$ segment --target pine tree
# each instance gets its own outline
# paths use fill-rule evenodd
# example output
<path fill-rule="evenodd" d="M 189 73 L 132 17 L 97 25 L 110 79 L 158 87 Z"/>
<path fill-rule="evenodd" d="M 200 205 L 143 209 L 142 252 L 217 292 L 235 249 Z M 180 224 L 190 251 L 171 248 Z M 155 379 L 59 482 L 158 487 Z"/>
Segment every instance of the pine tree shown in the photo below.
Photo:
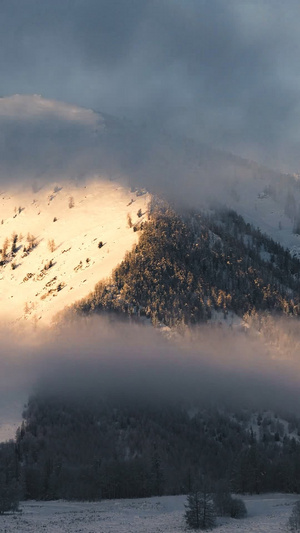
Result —
<path fill-rule="evenodd" d="M 17 481 L 14 479 L 8 481 L 5 479 L 5 475 L 1 474 L 0 477 L 0 515 L 6 512 L 13 512 L 18 510 L 19 504 L 19 496 L 20 490 Z"/>
<path fill-rule="evenodd" d="M 185 513 L 185 519 L 188 527 L 192 529 L 199 529 L 204 530 L 211 529 L 215 526 L 216 520 L 216 515 L 211 493 L 206 490 L 208 489 L 204 488 L 201 490 L 195 490 L 187 496 L 187 502 L 185 505 L 186 510 Z"/>
<path fill-rule="evenodd" d="M 18 478 L 19 478 L 19 474 L 14 445 L 12 442 L 8 442 L 0 444 L 0 515 L 6 512 L 12 511 L 16 511 L 18 508 L 20 496 L 20 484 Z"/>
<path fill-rule="evenodd" d="M 151 481 L 152 491 L 153 495 L 155 495 L 159 496 L 163 494 L 164 482 L 164 477 L 163 472 L 161 467 L 161 463 L 159 455 L 157 451 L 157 447 L 155 445 L 153 454 L 151 460 Z"/>
<path fill-rule="evenodd" d="M 292 513 L 288 521 L 288 525 L 291 531 L 300 531 L 300 501 L 297 501 L 294 505 Z"/>

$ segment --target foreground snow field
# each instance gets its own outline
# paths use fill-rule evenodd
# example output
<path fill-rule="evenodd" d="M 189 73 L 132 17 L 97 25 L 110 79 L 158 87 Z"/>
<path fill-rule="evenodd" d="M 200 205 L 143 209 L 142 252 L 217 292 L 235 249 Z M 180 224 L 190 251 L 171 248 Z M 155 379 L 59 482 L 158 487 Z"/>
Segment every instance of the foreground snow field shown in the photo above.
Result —
<path fill-rule="evenodd" d="M 186 531 L 183 517 L 184 511 L 185 496 L 167 496 L 144 499 L 122 500 L 114 500 L 91 503 L 67 502 L 63 501 L 51 502 L 37 502 L 33 501 L 21 503 L 21 513 L 0 517 L 0 533 L 34 533 L 43 531 L 47 533 L 173 533 Z M 299 499 L 297 495 L 274 494 L 267 494 L 256 496 L 247 496 L 243 498 L 248 510 L 248 518 L 241 520 L 225 518 L 218 519 L 218 527 L 214 529 L 215 533 L 228 532 L 239 532 L 272 533 L 288 531 L 286 524 L 292 510 L 293 503 Z"/>

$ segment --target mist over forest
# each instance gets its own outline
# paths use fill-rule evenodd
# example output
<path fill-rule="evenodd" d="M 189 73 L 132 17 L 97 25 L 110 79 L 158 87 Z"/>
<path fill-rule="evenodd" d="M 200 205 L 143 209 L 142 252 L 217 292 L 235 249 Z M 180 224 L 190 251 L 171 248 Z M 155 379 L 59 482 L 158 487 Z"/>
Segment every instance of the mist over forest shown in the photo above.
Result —
<path fill-rule="evenodd" d="M 181 399 L 188 403 L 226 405 L 233 408 L 242 408 L 279 410 L 283 413 L 290 410 L 297 414 L 298 375 L 299 369 L 297 354 L 298 333 L 296 327 L 291 341 L 295 352 L 284 353 L 286 323 L 277 338 L 278 353 L 264 342 L 263 331 L 260 339 L 254 332 L 223 330 L 218 325 L 196 326 L 183 337 L 175 335 L 170 341 L 163 333 L 153 331 L 150 325 L 140 325 L 106 315 L 74 320 L 74 324 L 62 326 L 54 330 L 37 332 L 32 339 L 25 329 L 20 338 L 14 333 L 14 340 L 6 340 L 12 337 L 12 332 L 5 330 L 1 333 L 2 352 L 1 357 L 2 376 L 1 391 L 1 403 L 19 389 L 28 395 L 32 393 L 77 397 L 109 395 L 156 403 L 175 403 Z M 275 319 L 272 325 L 273 330 L 280 331 L 281 321 Z"/>
<path fill-rule="evenodd" d="M 16 433 L 16 443 L 3 444 L 0 451 L 6 459 L 8 477 L 13 484 L 15 468 L 20 469 L 22 482 L 22 497 L 41 499 L 90 499 L 146 496 L 187 492 L 204 472 L 213 483 L 222 478 L 235 492 L 258 492 L 272 490 L 297 491 L 298 442 L 294 439 L 300 429 L 297 399 L 299 395 L 297 353 L 275 355 L 262 338 L 251 332 L 223 330 L 217 325 L 193 327 L 184 337 L 175 335 L 171 340 L 148 325 L 140 325 L 126 319 L 120 320 L 108 315 L 80 319 L 52 330 L 27 336 L 26 331 L 13 342 L 8 342 L 1 358 L 1 367 L 5 369 L 5 378 L 1 384 L 1 405 L 8 401 L 12 393 L 28 395 L 23 411 L 24 420 Z M 244 470 L 252 467 L 256 473 L 253 478 L 245 475 Z M 289 469 L 289 476 L 277 477 L 284 466 Z M 262 469 L 266 472 L 263 481 L 259 473 Z M 294 342 L 298 342 L 298 333 L 294 333 Z"/>

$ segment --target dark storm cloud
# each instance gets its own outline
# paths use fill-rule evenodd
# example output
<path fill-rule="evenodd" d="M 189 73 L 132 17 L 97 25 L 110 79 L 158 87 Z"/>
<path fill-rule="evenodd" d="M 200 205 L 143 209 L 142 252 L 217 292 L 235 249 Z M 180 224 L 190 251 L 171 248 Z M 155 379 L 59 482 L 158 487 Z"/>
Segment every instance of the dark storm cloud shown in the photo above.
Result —
<path fill-rule="evenodd" d="M 252 156 L 274 165 L 299 168 L 299 61 L 298 22 L 300 18 L 300 5 L 292 0 L 284 3 L 278 0 L 200 0 L 54 0 L 50 2 L 38 0 L 1 0 L 0 5 L 0 64 L 1 78 L 0 93 L 40 93 L 47 97 L 61 99 L 116 114 L 153 122 L 167 128 L 182 131 L 201 140 Z"/>

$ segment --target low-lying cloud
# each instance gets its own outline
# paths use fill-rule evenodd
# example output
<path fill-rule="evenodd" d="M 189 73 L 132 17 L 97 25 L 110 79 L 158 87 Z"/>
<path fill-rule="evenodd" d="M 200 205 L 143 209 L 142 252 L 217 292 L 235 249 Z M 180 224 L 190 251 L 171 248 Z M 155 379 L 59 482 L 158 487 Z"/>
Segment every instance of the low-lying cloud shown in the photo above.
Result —
<path fill-rule="evenodd" d="M 235 186 L 237 179 L 240 183 L 255 179 L 258 171 L 255 165 L 250 166 L 244 161 L 177 135 L 171 135 L 152 126 L 137 126 L 126 120 L 121 120 L 70 105 L 66 105 L 34 96 L 16 96 L 0 99 L 0 184 L 4 189 L 13 183 L 43 184 L 49 182 L 73 179 L 82 184 L 86 178 L 97 176 L 124 182 L 130 186 L 145 187 L 149 192 L 165 196 L 169 201 L 196 208 L 211 200 L 224 200 L 224 194 Z M 264 178 L 268 177 L 268 173 L 264 171 Z"/>
<path fill-rule="evenodd" d="M 255 335 L 204 326 L 195 329 L 189 337 L 170 341 L 150 327 L 96 317 L 86 322 L 80 320 L 75 324 L 29 336 L 25 332 L 19 338 L 15 335 L 8 338 L 7 332 L 1 332 L 1 373 L 0 384 L 1 424 L 8 422 L 12 416 L 16 419 L 18 407 L 20 420 L 22 405 L 32 393 L 78 398 L 98 398 L 105 395 L 135 403 L 153 403 L 162 406 L 167 402 L 177 403 L 183 401 L 187 405 L 219 405 L 234 409 L 249 408 L 299 412 L 296 400 L 299 394 L 299 362 L 295 359 L 274 358 L 274 353 Z"/>

